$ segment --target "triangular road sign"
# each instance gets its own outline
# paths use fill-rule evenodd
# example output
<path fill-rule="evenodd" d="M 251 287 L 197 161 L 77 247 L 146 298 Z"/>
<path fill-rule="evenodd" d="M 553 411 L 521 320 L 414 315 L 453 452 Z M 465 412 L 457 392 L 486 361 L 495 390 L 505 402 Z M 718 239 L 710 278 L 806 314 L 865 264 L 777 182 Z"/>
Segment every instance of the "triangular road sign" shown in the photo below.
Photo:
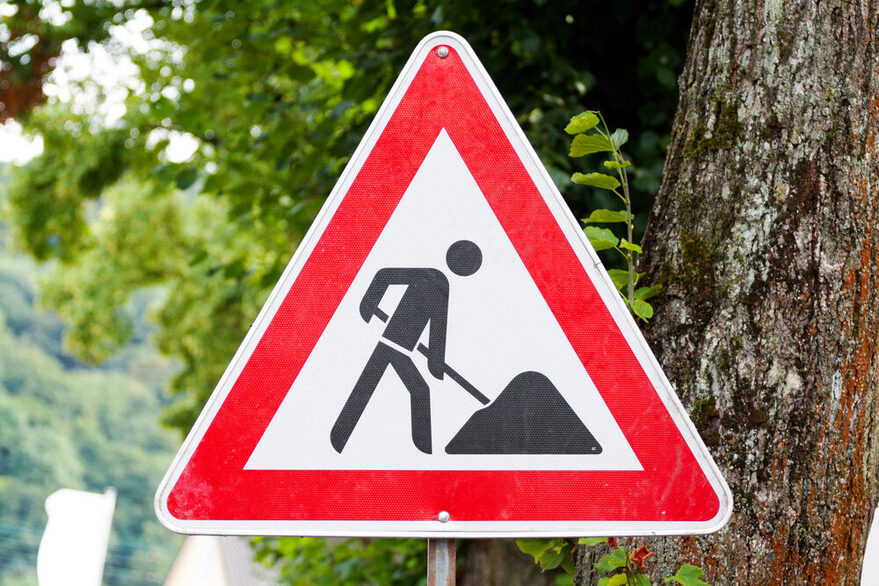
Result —
<path fill-rule="evenodd" d="M 155 495 L 157 514 L 168 528 L 184 533 L 481 537 L 670 534 L 709 533 L 722 527 L 731 515 L 732 499 L 728 488 L 590 245 L 469 45 L 453 32 L 428 35 L 419 45 L 225 373 Z"/>

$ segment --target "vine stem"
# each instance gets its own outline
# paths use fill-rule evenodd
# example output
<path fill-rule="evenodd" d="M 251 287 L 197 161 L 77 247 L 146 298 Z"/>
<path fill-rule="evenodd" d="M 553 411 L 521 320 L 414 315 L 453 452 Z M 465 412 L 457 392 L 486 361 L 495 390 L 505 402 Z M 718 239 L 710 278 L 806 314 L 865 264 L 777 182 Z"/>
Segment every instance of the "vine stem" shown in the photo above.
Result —
<path fill-rule="evenodd" d="M 618 171 L 622 178 L 622 182 L 627 218 L 626 224 L 627 228 L 627 239 L 630 244 L 633 240 L 633 225 L 631 209 L 631 202 L 627 177 L 626 169 L 622 167 Z M 633 307 L 634 299 L 634 289 L 635 285 L 634 278 L 634 251 L 627 249 L 628 280 L 629 278 L 628 289 L 628 298 L 630 307 Z M 617 154 L 619 149 L 614 144 L 615 150 L 615 155 L 622 160 L 621 154 Z"/>
<path fill-rule="evenodd" d="M 626 565 L 625 569 L 627 586 L 638 586 L 634 581 L 634 572 L 630 556 L 630 552 L 631 538 L 627 538 L 626 545 Z"/>
<path fill-rule="evenodd" d="M 612 151 L 615 159 L 619 166 L 617 170 L 623 189 L 623 198 L 626 209 L 627 240 L 631 245 L 633 237 L 633 224 L 631 210 L 631 201 L 629 187 L 627 177 L 627 173 L 623 165 L 624 160 L 620 148 L 616 143 L 611 134 L 601 113 L 597 112 L 599 118 L 604 129 L 606 136 L 612 147 Z M 627 298 L 630 308 L 633 309 L 634 299 L 635 280 L 634 251 L 627 249 L 623 254 L 627 262 L 628 278 L 628 285 Z"/>

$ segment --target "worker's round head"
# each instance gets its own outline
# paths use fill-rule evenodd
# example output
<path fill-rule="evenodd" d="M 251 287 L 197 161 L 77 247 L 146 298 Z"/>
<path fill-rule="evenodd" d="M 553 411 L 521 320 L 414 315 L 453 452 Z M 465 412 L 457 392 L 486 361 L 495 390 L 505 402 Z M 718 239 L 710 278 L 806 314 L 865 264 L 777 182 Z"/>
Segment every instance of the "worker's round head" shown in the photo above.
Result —
<path fill-rule="evenodd" d="M 447 264 L 453 273 L 460 276 L 468 276 L 473 274 L 480 268 L 482 261 L 482 254 L 480 249 L 474 242 L 467 240 L 461 240 L 452 244 L 447 251 L 446 258 Z"/>

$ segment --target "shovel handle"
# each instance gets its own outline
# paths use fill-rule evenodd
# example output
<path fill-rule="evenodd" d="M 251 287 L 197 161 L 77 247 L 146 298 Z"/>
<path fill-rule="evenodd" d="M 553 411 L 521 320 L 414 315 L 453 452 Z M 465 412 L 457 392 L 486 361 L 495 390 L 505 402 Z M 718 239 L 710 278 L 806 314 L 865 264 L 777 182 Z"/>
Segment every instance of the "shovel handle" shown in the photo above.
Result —
<path fill-rule="evenodd" d="M 443 364 L 444 372 L 447 374 L 465 390 L 469 393 L 481 403 L 486 406 L 491 400 L 483 394 L 447 364 Z M 423 344 L 419 344 L 418 349 L 424 356 L 429 358 L 429 349 Z"/>
<path fill-rule="evenodd" d="M 481 403 L 484 405 L 490 404 L 490 399 L 483 394 L 447 364 L 443 363 L 444 373 L 449 375 L 452 379 Z M 383 322 L 387 322 L 389 316 L 377 306 L 373 311 L 373 315 L 377 317 Z M 430 350 L 423 344 L 419 344 L 417 349 L 426 357 L 430 359 Z"/>

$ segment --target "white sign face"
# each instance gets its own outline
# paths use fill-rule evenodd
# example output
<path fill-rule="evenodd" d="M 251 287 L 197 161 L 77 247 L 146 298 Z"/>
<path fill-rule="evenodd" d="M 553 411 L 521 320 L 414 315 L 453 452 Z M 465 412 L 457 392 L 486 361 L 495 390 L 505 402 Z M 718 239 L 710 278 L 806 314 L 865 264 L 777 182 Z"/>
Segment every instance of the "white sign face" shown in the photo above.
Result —
<path fill-rule="evenodd" d="M 419 45 L 220 382 L 157 493 L 156 512 L 167 527 L 185 533 L 466 537 L 564 536 L 707 533 L 721 528 L 731 514 L 731 494 L 598 258 L 469 46 L 457 34 L 433 33 Z"/>
<path fill-rule="evenodd" d="M 351 469 L 544 470 L 642 470 L 636 457 L 461 158 L 445 130 L 435 142 L 297 378 L 247 463 L 246 469 Z M 429 386 L 433 449 L 429 455 L 418 449 L 411 440 L 409 391 L 392 367 L 386 370 L 341 453 L 331 445 L 330 432 L 388 324 L 375 317 L 366 323 L 358 309 L 376 273 L 387 267 L 431 267 L 446 271 L 449 281 L 445 361 L 494 403 L 509 382 L 523 371 L 538 371 L 548 378 L 602 448 L 598 454 L 503 454 L 446 454 L 445 447 L 483 405 L 447 375 L 441 381 L 429 376 L 426 357 L 416 351 L 411 358 Z M 446 266 L 446 251 L 453 242 L 472 241 L 481 249 L 482 265 L 472 276 L 455 276 Z M 393 284 L 381 300 L 381 310 L 392 316 L 407 286 Z M 427 347 L 430 337 L 429 326 L 418 337 Z M 308 446 L 294 451 L 290 446 Z"/>

